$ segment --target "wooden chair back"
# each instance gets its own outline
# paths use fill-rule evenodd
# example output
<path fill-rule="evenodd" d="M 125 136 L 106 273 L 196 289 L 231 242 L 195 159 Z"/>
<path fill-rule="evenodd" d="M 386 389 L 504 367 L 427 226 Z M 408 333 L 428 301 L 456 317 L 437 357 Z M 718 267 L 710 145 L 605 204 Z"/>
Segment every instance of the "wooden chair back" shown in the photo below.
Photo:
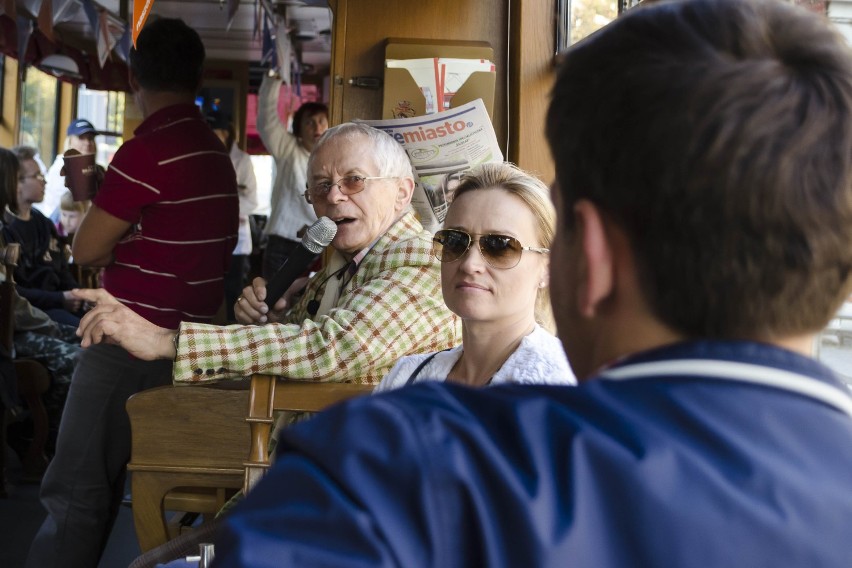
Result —
<path fill-rule="evenodd" d="M 169 530 L 166 510 L 215 512 L 223 505 L 222 492 L 227 496 L 236 489 L 249 490 L 270 466 L 268 447 L 275 411 L 315 412 L 340 401 L 371 392 L 372 386 L 335 383 L 313 383 L 288 381 L 268 375 L 253 375 L 249 389 L 236 390 L 217 386 L 159 387 L 135 394 L 127 401 L 127 410 L 131 421 L 132 447 L 130 464 L 133 516 L 140 548 L 144 552 L 164 544 L 178 535 Z"/>
<path fill-rule="evenodd" d="M 12 353 L 13 338 L 15 321 L 14 316 L 14 292 L 15 288 L 13 275 L 16 267 L 20 252 L 20 244 L 14 243 L 0 248 L 0 261 L 5 267 L 5 278 L 0 285 L 0 344 L 7 352 Z"/>
<path fill-rule="evenodd" d="M 169 533 L 166 510 L 214 513 L 222 506 L 228 497 L 243 486 L 244 464 L 250 442 L 245 416 L 249 395 L 248 390 L 233 390 L 196 386 L 173 387 L 164 386 L 137 393 L 128 399 L 127 408 L 131 423 L 132 449 L 128 469 L 131 473 L 132 507 L 137 536 L 142 552 L 163 544 L 176 535 Z"/>
<path fill-rule="evenodd" d="M 46 468 L 47 462 L 45 448 L 49 433 L 49 420 L 42 396 L 50 387 L 50 375 L 47 369 L 38 361 L 30 359 L 14 359 L 13 363 L 17 381 L 18 394 L 28 407 L 33 427 L 32 438 L 22 459 L 22 463 L 25 475 L 31 479 L 38 479 Z M 14 273 L 20 254 L 20 244 L 12 243 L 0 248 L 0 261 L 5 269 L 5 278 L 0 284 L 0 346 L 7 354 L 12 354 L 15 328 L 15 292 Z M 0 450 L 5 449 L 7 442 L 7 416 L 10 412 L 9 408 L 0 412 Z M 5 493 L 5 453 L 0 451 L 0 493 Z"/>
<path fill-rule="evenodd" d="M 269 441 L 274 422 L 274 411 L 317 412 L 329 406 L 354 397 L 371 393 L 374 386 L 348 383 L 322 383 L 286 380 L 269 375 L 252 375 L 249 402 L 249 410 L 247 419 L 251 432 L 251 442 L 248 459 L 245 463 L 245 477 L 243 491 L 248 492 L 266 472 L 270 465 L 270 459 L 268 451 Z"/>

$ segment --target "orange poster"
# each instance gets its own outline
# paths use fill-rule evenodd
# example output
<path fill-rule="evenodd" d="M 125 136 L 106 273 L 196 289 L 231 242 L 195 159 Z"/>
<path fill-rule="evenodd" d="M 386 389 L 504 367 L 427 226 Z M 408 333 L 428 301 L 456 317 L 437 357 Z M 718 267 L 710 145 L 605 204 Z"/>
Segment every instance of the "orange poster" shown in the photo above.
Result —
<path fill-rule="evenodd" d="M 134 49 L 136 45 L 136 40 L 140 32 L 144 25 L 152 7 L 154 0 L 134 0 L 133 5 L 132 38 Z"/>

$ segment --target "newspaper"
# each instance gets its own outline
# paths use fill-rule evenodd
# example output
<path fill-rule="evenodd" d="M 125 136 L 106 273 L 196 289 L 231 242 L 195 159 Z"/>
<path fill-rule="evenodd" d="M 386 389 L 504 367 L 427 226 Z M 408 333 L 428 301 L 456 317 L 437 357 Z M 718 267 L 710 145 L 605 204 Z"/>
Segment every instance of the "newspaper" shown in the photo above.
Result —
<path fill-rule="evenodd" d="M 432 232 L 441 228 L 454 189 L 462 172 L 478 164 L 489 162 L 503 162 L 503 157 L 491 122 L 481 98 L 458 107 L 442 112 L 410 118 L 360 121 L 388 133 L 403 146 L 413 166 L 416 184 L 412 204 L 422 224 Z"/>

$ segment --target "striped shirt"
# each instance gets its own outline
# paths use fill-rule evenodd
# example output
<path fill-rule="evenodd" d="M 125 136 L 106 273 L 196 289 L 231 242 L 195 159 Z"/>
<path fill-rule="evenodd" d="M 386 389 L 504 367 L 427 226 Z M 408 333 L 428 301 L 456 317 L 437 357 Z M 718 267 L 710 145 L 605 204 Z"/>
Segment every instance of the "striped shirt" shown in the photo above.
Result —
<path fill-rule="evenodd" d="M 134 138 L 122 145 L 112 161 L 94 203 L 110 214 L 131 223 L 132 227 L 114 247 L 114 262 L 104 270 L 104 287 L 120 301 L 154 324 L 176 329 L 181 321 L 209 322 L 221 304 L 223 296 L 223 276 L 227 269 L 237 239 L 238 217 L 238 199 L 234 167 L 227 152 L 194 105 L 174 105 L 155 112 L 136 129 Z"/>

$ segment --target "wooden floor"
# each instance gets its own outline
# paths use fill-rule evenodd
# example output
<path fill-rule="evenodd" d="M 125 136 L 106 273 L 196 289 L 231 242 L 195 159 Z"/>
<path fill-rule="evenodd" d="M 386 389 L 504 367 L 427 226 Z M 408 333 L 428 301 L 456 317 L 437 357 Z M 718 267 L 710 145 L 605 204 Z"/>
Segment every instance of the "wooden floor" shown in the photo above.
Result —
<path fill-rule="evenodd" d="M 21 472 L 20 464 L 14 451 L 6 447 L 7 467 L 7 484 L 8 498 L 0 499 L 0 568 L 18 568 L 23 567 L 30 544 L 41 524 L 45 514 L 38 498 L 39 485 L 20 483 Z M 103 556 L 98 568 L 126 568 L 140 553 L 133 526 L 131 507 L 122 506 Z"/>

